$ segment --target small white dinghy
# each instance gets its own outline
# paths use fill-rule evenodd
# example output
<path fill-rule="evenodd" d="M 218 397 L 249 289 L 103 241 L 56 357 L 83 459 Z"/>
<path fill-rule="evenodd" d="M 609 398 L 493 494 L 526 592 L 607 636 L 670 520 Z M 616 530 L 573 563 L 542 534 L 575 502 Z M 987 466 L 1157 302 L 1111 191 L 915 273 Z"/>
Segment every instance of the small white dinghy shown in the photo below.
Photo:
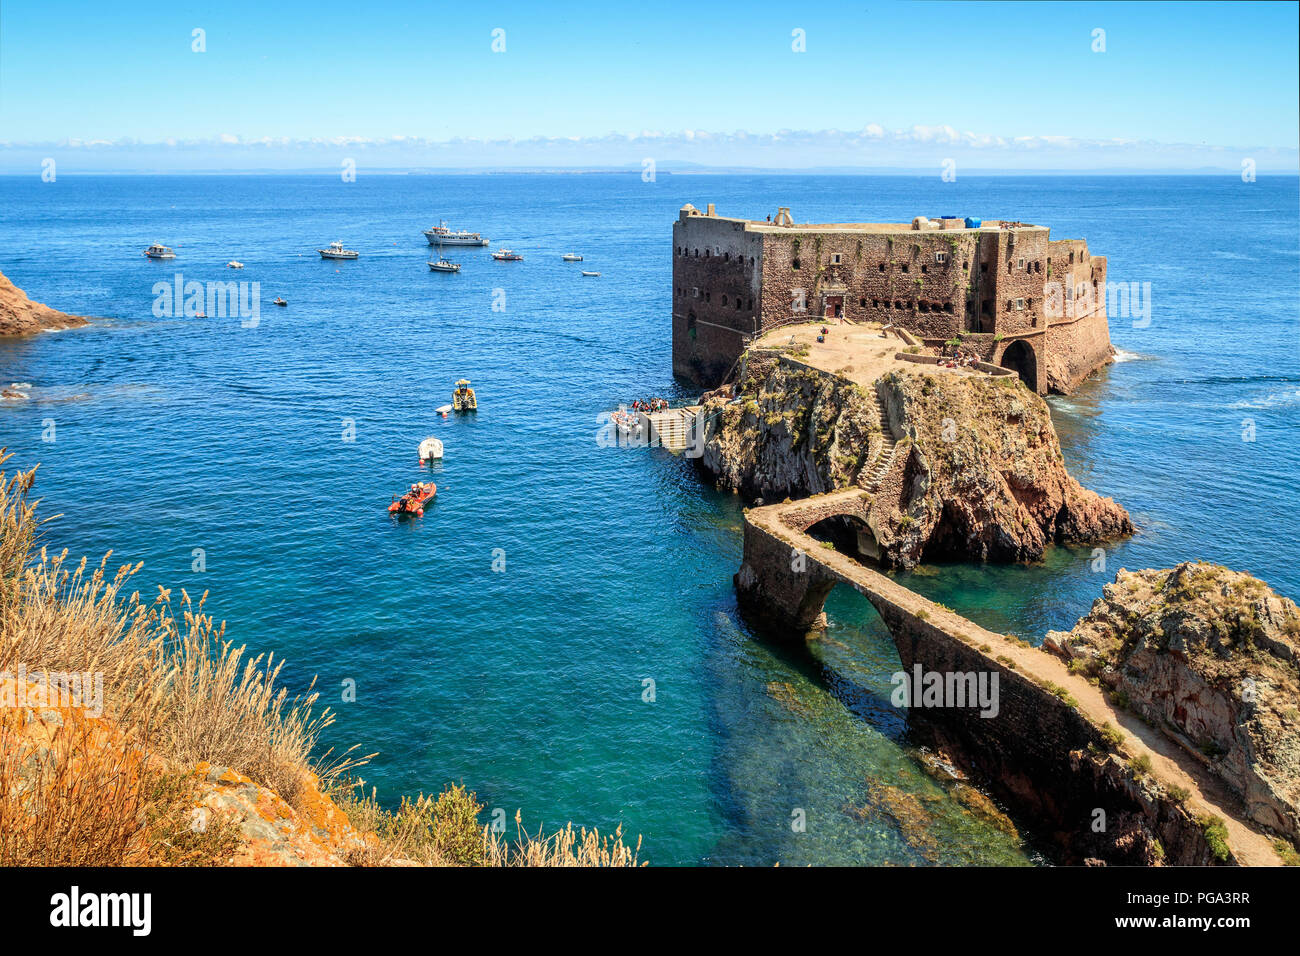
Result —
<path fill-rule="evenodd" d="M 419 446 L 419 456 L 422 461 L 426 461 L 439 460 L 443 458 L 444 448 L 443 443 L 437 437 L 428 437 L 421 442 Z"/>
<path fill-rule="evenodd" d="M 587 277 L 600 277 L 601 273 L 598 271 L 585 271 L 585 270 L 581 272 L 582 276 Z"/>
<path fill-rule="evenodd" d="M 236 260 L 232 260 L 226 264 L 228 268 L 236 269 L 240 269 L 244 268 L 243 263 Z"/>

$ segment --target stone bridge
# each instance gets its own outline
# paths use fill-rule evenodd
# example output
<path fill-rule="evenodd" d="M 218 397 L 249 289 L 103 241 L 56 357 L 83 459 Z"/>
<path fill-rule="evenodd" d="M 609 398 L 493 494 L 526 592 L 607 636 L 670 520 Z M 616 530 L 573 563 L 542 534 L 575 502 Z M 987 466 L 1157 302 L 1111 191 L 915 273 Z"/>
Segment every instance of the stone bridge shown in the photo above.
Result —
<path fill-rule="evenodd" d="M 1150 863 L 1134 847 L 1157 845 L 1132 838 L 1140 830 L 1169 850 L 1168 863 L 1203 865 L 1212 861 L 1199 820 L 1207 814 L 1225 819 L 1234 862 L 1275 865 L 1280 861 L 1268 838 L 1250 823 L 1239 802 L 1193 755 L 1131 714 L 1117 710 L 1099 689 L 1068 669 L 1062 660 L 1009 635 L 995 634 L 812 537 L 807 530 L 826 518 L 844 516 L 865 521 L 872 493 L 857 487 L 789 503 L 750 509 L 745 514 L 743 564 L 734 578 L 741 612 L 756 629 L 779 639 L 801 641 L 824 622 L 823 603 L 836 583 L 844 583 L 866 597 L 883 619 L 909 676 L 918 664 L 925 673 L 945 675 L 997 674 L 997 715 L 983 718 L 977 708 L 948 706 L 914 711 L 934 743 L 977 772 L 1009 804 L 1032 817 L 1037 827 L 1063 848 L 1066 862 L 1096 859 L 1129 864 Z M 1091 825 L 1098 807 L 1107 811 L 1110 827 L 1099 833 Z M 1137 774 L 1130 768 L 1144 758 L 1149 769 Z M 1182 801 L 1168 797 L 1182 789 L 1191 795 Z M 1122 742 L 1115 744 L 1114 729 L 1122 732 Z"/>

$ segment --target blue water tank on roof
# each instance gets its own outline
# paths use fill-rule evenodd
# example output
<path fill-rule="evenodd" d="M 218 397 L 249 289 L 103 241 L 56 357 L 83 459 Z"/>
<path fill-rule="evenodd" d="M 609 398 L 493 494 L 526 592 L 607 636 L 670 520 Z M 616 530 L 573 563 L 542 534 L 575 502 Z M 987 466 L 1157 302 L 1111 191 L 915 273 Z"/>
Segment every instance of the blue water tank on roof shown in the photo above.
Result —
<path fill-rule="evenodd" d="M 982 220 L 969 217 L 966 217 L 964 221 L 966 228 L 980 228 Z"/>

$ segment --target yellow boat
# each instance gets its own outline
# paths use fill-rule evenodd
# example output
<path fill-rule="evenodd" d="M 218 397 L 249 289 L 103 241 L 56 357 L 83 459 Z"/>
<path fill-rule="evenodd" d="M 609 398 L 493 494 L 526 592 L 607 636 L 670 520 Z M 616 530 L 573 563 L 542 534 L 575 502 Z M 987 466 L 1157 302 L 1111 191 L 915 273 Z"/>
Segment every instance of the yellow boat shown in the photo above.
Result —
<path fill-rule="evenodd" d="M 470 386 L 470 380 L 462 379 L 456 382 L 456 388 L 453 394 L 453 407 L 456 412 L 477 411 L 477 399 L 474 391 Z"/>

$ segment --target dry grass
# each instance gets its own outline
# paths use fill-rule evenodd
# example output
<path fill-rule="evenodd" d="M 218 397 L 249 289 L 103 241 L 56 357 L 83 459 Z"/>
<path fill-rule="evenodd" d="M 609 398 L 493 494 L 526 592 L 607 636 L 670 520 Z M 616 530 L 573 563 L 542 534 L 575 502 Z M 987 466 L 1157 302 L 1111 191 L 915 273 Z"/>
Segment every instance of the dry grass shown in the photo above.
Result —
<path fill-rule="evenodd" d="M 186 771 L 201 761 L 238 768 L 294 804 L 313 771 L 325 782 L 366 762 L 352 753 L 312 760 L 320 733 L 334 721 L 330 710 L 315 711 L 315 692 L 291 700 L 275 684 L 281 665 L 234 646 L 208 615 L 182 590 L 178 618 L 166 589 L 147 605 L 136 592 L 124 596 L 139 565 L 108 574 L 109 554 L 93 569 L 84 560 L 69 568 L 66 552 L 52 557 L 39 543 L 41 523 L 29 495 L 36 470 L 11 475 L 0 471 L 0 672 L 103 674 L 104 710 L 122 737 L 111 746 L 90 747 L 93 721 L 67 720 L 47 747 L 21 749 L 16 743 L 22 711 L 7 712 L 0 754 L 0 863 L 114 865 L 129 862 L 193 862 L 205 852 L 173 827 L 189 797 L 184 788 L 167 783 L 170 768 Z M 207 839 L 215 856 L 223 839 Z M 10 457 L 0 449 L 0 466 Z"/>
<path fill-rule="evenodd" d="M 332 795 L 336 804 L 345 812 L 356 829 L 377 834 L 378 842 L 353 857 L 352 864 L 369 866 L 392 865 L 528 867 L 633 867 L 643 865 L 638 859 L 641 846 L 639 838 L 634 848 L 624 844 L 621 827 L 611 836 L 602 837 L 597 830 L 575 829 L 571 824 L 549 836 L 527 833 L 516 813 L 516 839 L 511 841 L 478 822 L 483 809 L 475 794 L 458 785 L 449 786 L 437 797 L 404 798 L 396 811 L 385 811 L 377 802 L 374 791 L 365 796 L 359 783 L 340 785 Z"/>

